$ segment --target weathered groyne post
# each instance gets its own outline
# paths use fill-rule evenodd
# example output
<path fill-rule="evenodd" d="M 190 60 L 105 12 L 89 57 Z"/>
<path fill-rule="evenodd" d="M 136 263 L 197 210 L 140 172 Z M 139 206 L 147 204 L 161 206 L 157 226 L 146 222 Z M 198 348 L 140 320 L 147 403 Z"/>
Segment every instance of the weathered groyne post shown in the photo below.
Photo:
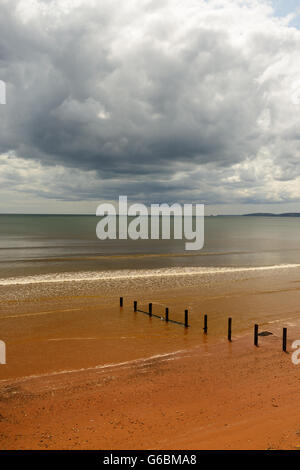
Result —
<path fill-rule="evenodd" d="M 283 352 L 286 352 L 287 350 L 287 328 L 283 328 L 283 332 L 282 347 Z"/>
<path fill-rule="evenodd" d="M 204 327 L 203 329 L 205 334 L 207 334 L 208 327 L 207 316 L 208 315 L 204 315 Z"/>
<path fill-rule="evenodd" d="M 168 322 L 169 320 L 169 309 L 170 308 L 166 307 L 165 312 L 165 321 Z"/>
<path fill-rule="evenodd" d="M 184 325 L 186 327 L 188 327 L 188 310 L 185 310 L 185 314 Z"/>
<path fill-rule="evenodd" d="M 254 327 L 254 344 L 257 348 L 258 346 L 258 324 L 255 324 Z"/>
<path fill-rule="evenodd" d="M 231 343 L 232 337 L 232 318 L 228 318 L 228 341 L 230 341 Z"/>

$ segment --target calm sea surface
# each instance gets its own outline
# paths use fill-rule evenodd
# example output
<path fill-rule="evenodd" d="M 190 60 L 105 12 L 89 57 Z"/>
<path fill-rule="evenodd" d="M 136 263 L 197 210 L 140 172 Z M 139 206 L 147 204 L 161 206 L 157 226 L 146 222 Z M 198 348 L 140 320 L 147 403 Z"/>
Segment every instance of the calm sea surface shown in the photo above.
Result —
<path fill-rule="evenodd" d="M 88 216 L 0 215 L 0 279 L 30 276 L 71 273 L 94 273 L 106 271 L 140 269 L 165 269 L 177 267 L 247 267 L 278 266 L 284 264 L 300 264 L 300 218 L 245 217 L 241 216 L 205 217 L 205 245 L 201 251 L 185 251 L 184 240 L 112 240 L 100 241 L 96 236 L 96 225 L 100 218 Z"/>

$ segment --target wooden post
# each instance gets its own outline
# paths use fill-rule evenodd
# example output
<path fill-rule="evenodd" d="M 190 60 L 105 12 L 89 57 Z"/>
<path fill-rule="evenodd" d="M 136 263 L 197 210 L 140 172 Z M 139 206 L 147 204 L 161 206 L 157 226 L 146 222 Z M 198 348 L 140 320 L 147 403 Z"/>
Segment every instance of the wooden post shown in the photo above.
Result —
<path fill-rule="evenodd" d="M 207 328 L 208 330 L 207 323 L 207 315 L 204 315 L 204 327 L 203 329 L 205 334 L 207 334 Z"/>
<path fill-rule="evenodd" d="M 283 337 L 282 348 L 283 352 L 286 352 L 287 348 L 287 328 L 283 328 Z"/>
<path fill-rule="evenodd" d="M 168 322 L 169 320 L 169 309 L 170 308 L 166 307 L 165 312 L 165 321 Z"/>
<path fill-rule="evenodd" d="M 231 341 L 232 335 L 232 318 L 228 318 L 228 341 L 232 342 Z"/>
<path fill-rule="evenodd" d="M 123 297 L 120 297 L 120 307 L 123 307 Z"/>
<path fill-rule="evenodd" d="M 152 316 L 152 303 L 149 303 L 149 316 Z"/>
<path fill-rule="evenodd" d="M 137 301 L 134 301 L 134 312 L 138 311 L 137 310 Z"/>
<path fill-rule="evenodd" d="M 258 324 L 255 324 L 254 327 L 254 345 L 257 346 L 258 346 Z"/>
<path fill-rule="evenodd" d="M 188 310 L 185 310 L 185 319 L 184 323 L 185 327 L 188 327 Z"/>

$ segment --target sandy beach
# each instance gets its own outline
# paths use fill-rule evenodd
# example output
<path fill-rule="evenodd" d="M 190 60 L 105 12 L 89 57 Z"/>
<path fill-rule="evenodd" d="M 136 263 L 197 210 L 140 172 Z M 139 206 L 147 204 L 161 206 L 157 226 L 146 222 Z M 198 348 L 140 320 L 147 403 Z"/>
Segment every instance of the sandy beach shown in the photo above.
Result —
<path fill-rule="evenodd" d="M 1 286 L 1 320 L 2 336 L 7 344 L 7 365 L 1 366 L 0 397 L 0 449 L 296 449 L 300 444 L 300 430 L 298 419 L 300 398 L 299 367 L 291 362 L 291 343 L 300 337 L 300 327 L 298 318 L 299 268 L 230 272 L 215 275 L 176 276 L 129 279 L 88 282 L 47 283 Z M 190 329 L 133 311 L 133 301 L 136 297 L 142 310 L 151 299 L 154 313 L 162 312 L 165 305 L 170 305 L 170 317 L 182 321 L 185 306 L 189 308 Z M 272 335 L 259 337 L 259 348 L 253 346 L 253 324 L 258 322 L 260 331 L 270 331 Z M 229 312 L 233 319 L 233 340 L 230 344 L 225 337 Z M 288 327 L 288 353 L 282 353 L 282 326 Z M 208 335 L 203 334 L 203 312 L 208 314 Z M 124 295 L 124 307 L 120 308 L 116 291 Z"/>
<path fill-rule="evenodd" d="M 276 334 L 260 338 L 260 348 L 252 346 L 252 335 L 246 335 L 229 344 L 224 342 L 212 346 L 206 345 L 189 350 L 112 366 L 93 368 L 83 371 L 62 373 L 2 382 L 0 406 L 1 427 L 0 442 L 1 449 L 294 449 L 300 448 L 299 406 L 300 400 L 299 369 L 291 363 L 290 354 L 281 353 L 281 340 Z"/>

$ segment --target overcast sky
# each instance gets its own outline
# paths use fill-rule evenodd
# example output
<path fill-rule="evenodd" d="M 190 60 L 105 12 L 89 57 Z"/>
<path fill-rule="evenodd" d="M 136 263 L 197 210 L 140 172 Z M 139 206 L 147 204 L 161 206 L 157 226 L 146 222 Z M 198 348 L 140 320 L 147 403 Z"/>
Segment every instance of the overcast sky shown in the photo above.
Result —
<path fill-rule="evenodd" d="M 298 0 L 37 0 L 0 0 L 0 79 L 7 83 L 7 104 L 0 107 L 0 212 L 51 213 L 94 213 L 98 203 L 104 200 L 116 200 L 121 194 L 140 202 L 195 202 L 207 204 L 207 213 L 240 213 L 252 211 L 300 211 L 300 5 Z"/>

